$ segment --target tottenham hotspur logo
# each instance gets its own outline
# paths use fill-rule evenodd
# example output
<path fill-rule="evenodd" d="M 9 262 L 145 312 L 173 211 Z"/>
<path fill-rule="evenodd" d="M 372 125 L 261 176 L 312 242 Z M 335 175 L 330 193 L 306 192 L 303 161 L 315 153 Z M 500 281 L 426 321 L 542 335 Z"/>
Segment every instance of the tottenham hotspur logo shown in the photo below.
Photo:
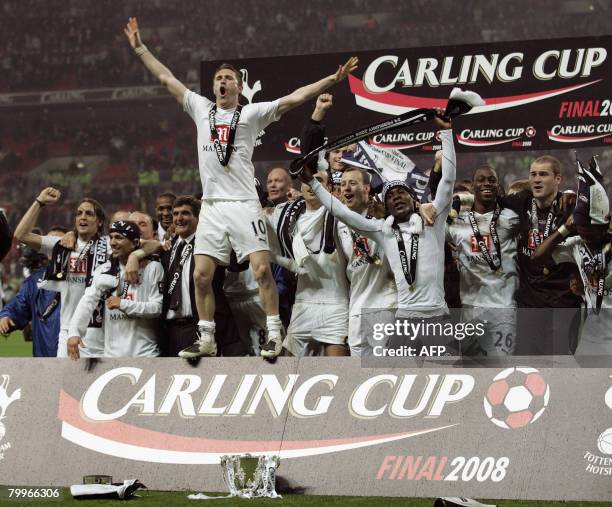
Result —
<path fill-rule="evenodd" d="M 4 457 L 4 452 L 11 447 L 9 442 L 2 443 L 6 430 L 2 420 L 6 418 L 5 414 L 9 405 L 21 398 L 21 389 L 16 389 L 9 397 L 8 390 L 9 376 L 2 374 L 2 382 L 0 385 L 0 462 Z"/>
<path fill-rule="evenodd" d="M 249 81 L 248 70 L 244 68 L 240 70 L 242 75 L 243 84 L 242 95 L 252 104 L 254 95 L 262 89 L 261 81 L 257 80 L 252 87 L 249 85 Z"/>

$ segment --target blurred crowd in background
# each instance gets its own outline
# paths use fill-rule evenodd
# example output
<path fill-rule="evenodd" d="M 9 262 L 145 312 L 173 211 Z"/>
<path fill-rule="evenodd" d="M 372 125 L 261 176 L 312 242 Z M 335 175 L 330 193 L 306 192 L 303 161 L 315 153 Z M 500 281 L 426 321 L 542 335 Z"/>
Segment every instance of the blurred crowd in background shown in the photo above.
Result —
<path fill-rule="evenodd" d="M 122 29 L 129 16 L 137 15 L 143 27 L 142 37 L 162 62 L 167 62 L 180 80 L 191 85 L 199 84 L 199 64 L 203 60 L 280 56 L 450 44 L 461 44 L 607 34 L 612 5 L 605 0 L 516 0 L 512 2 L 468 0 L 459 3 L 452 0 L 427 1 L 351 0 L 296 2 L 285 0 L 260 0 L 253 2 L 218 0 L 183 0 L 179 3 L 159 0 L 6 0 L 0 6 L 0 94 L 156 84 L 126 42 Z M 168 189 L 179 195 L 200 192 L 194 130 L 192 122 L 171 99 L 122 105 L 120 113 L 109 112 L 105 105 L 90 104 L 64 108 L 26 107 L 0 115 L 0 205 L 6 212 L 10 223 L 14 226 L 42 187 L 51 185 L 63 191 L 62 203 L 45 214 L 41 227 L 71 224 L 75 202 L 85 194 L 100 200 L 108 209 L 137 209 L 153 211 L 155 196 Z M 459 154 L 459 180 L 469 177 L 476 164 L 488 163 L 496 167 L 504 184 L 526 177 L 529 164 L 538 153 Z M 555 152 L 572 187 L 574 183 L 573 152 L 568 149 Z M 12 276 L 17 284 L 20 276 L 15 254 L 5 259 L 3 280 L 6 286 Z M 257 176 L 264 182 L 268 171 L 280 162 L 256 163 Z M 611 166 L 612 150 L 602 151 L 600 163 L 604 168 Z M 429 158 L 421 155 L 414 157 L 419 167 L 431 166 Z"/>

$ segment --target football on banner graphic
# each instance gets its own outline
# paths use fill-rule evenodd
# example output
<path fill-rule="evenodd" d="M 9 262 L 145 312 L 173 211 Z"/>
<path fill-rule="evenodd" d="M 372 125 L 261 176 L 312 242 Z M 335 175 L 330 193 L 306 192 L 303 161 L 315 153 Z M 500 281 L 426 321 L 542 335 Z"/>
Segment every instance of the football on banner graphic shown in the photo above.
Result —
<path fill-rule="evenodd" d="M 593 37 L 539 40 L 439 47 L 405 48 L 357 52 L 359 67 L 347 80 L 329 90 L 334 96 L 334 104 L 326 116 L 327 134 L 332 138 L 353 130 L 417 108 L 445 107 L 451 89 L 456 86 L 477 92 L 485 101 L 485 105 L 473 109 L 466 115 L 457 119 L 454 127 L 457 151 L 476 151 L 562 149 L 568 145 L 590 147 L 605 146 L 612 142 L 612 67 L 609 60 L 612 56 L 612 36 Z M 284 57 L 243 59 L 233 62 L 241 71 L 244 79 L 243 102 L 274 100 L 307 83 L 314 82 L 335 71 L 352 54 L 335 53 Z M 287 114 L 281 122 L 268 126 L 254 155 L 257 160 L 283 160 L 299 154 L 299 135 L 314 106 L 313 101 Z M 369 140 L 372 145 L 383 148 L 395 148 L 410 152 L 425 152 L 440 148 L 433 124 L 425 123 L 414 128 L 380 134 Z M 222 61 L 204 61 L 201 65 L 201 92 L 210 96 L 214 71 Z"/>
<path fill-rule="evenodd" d="M 280 456 L 277 483 L 317 494 L 432 497 L 437 495 L 527 499 L 602 500 L 609 496 L 612 448 L 608 395 L 612 382 L 608 371 L 594 368 L 536 368 L 524 365 L 481 369 L 423 368 L 362 368 L 359 361 L 349 358 L 282 358 L 274 365 L 236 358 L 209 361 L 206 369 L 195 370 L 183 362 L 165 359 L 147 361 L 105 360 L 88 372 L 80 364 L 65 362 L 62 367 L 38 366 L 36 379 L 27 373 L 34 367 L 25 360 L 5 361 L 1 374 L 0 413 L 3 443 L 11 437 L 0 463 L 0 473 L 7 484 L 60 486 L 76 482 L 85 472 L 130 477 L 136 469 L 139 479 L 160 489 L 223 491 L 219 461 L 224 455 Z"/>

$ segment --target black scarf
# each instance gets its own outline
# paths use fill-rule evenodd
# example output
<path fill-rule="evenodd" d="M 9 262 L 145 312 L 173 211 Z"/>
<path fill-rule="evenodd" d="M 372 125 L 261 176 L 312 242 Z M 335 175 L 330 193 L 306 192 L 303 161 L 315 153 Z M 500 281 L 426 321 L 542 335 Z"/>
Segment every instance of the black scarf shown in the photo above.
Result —
<path fill-rule="evenodd" d="M 292 243 L 298 218 L 306 211 L 306 204 L 304 198 L 300 198 L 285 205 L 278 222 L 277 229 L 277 233 L 282 253 L 285 257 L 294 258 Z M 324 253 L 329 254 L 333 253 L 336 248 L 334 233 L 336 221 L 332 214 L 326 211 L 324 228 L 322 238 L 322 248 Z"/>
<path fill-rule="evenodd" d="M 419 234 L 412 233 L 411 238 L 410 253 L 407 252 L 403 236 L 398 223 L 394 220 L 392 227 L 393 234 L 397 243 L 402 270 L 407 283 L 411 291 L 414 290 L 414 286 L 416 281 L 416 270 L 418 257 L 419 241 Z"/>
<path fill-rule="evenodd" d="M 178 239 L 172 250 L 170 258 L 169 266 L 164 278 L 164 306 L 167 306 L 166 311 L 169 309 L 175 311 L 180 307 L 182 296 L 182 279 L 184 266 L 188 259 L 192 257 L 195 237 L 188 242 Z"/>
<path fill-rule="evenodd" d="M 107 237 L 98 235 L 95 239 L 88 242 L 79 258 L 79 263 L 84 257 L 87 265 L 86 278 L 85 283 L 88 288 L 91 284 L 93 271 L 106 262 L 109 255 Z M 45 273 L 43 277 L 43 281 L 65 282 L 68 274 L 70 257 L 73 251 L 63 246 L 58 241 L 53 248 L 50 261 L 47 265 Z M 98 308 L 94 311 L 88 327 L 100 328 L 102 324 L 102 317 L 104 305 L 102 301 L 102 305 L 98 304 Z"/>
<path fill-rule="evenodd" d="M 596 296 L 595 307 L 592 312 L 599 314 L 603 301 L 607 268 L 611 257 L 609 249 L 606 244 L 600 251 L 593 252 L 584 244 L 580 249 L 582 269 L 585 274 L 592 277 L 596 280 L 595 294 Z"/>

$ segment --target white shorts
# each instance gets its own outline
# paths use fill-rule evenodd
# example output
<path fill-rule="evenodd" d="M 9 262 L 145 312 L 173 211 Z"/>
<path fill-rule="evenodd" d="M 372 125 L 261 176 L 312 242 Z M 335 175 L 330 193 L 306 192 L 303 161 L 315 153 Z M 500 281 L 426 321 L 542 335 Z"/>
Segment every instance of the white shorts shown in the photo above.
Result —
<path fill-rule="evenodd" d="M 350 355 L 360 357 L 373 356 L 373 346 L 386 346 L 386 339 L 374 340 L 373 335 L 373 323 L 381 325 L 395 322 L 395 310 L 391 309 L 379 310 L 362 309 L 363 313 L 350 315 L 348 326 L 348 344 L 350 348 Z"/>
<path fill-rule="evenodd" d="M 230 307 L 242 341 L 254 355 L 259 356 L 261 346 L 266 343 L 266 332 L 267 318 L 262 306 L 259 295 L 255 295 L 248 298 L 243 298 L 239 300 L 232 300 L 231 296 L 226 295 L 228 303 Z"/>
<path fill-rule="evenodd" d="M 464 306 L 462 313 L 462 321 L 465 323 L 477 320 L 480 321 L 487 321 L 485 327 L 486 331 L 484 335 L 475 338 L 483 351 L 489 356 L 506 356 L 513 355 L 516 341 L 516 330 L 517 308 L 492 308 Z M 468 345 L 467 340 L 465 344 L 462 343 L 462 348 Z"/>
<path fill-rule="evenodd" d="M 231 250 L 235 252 L 239 263 L 244 262 L 251 253 L 258 251 L 269 251 L 266 224 L 260 203 L 256 201 L 212 201 L 203 201 L 196 231 L 194 253 L 195 255 L 202 254 L 215 258 L 220 264 L 225 266 L 229 265 Z"/>
<path fill-rule="evenodd" d="M 310 342 L 341 345 L 345 344 L 348 333 L 348 304 L 328 303 L 314 303 L 296 302 L 292 308 L 291 320 L 283 346 L 295 356 L 301 357 L 305 354 Z"/>
<path fill-rule="evenodd" d="M 575 352 L 575 356 L 594 356 L 599 358 L 606 367 L 612 367 L 612 330 L 610 326 L 609 318 L 611 310 L 607 308 L 602 308 L 600 314 L 595 314 L 591 313 L 587 316 L 582 329 L 579 343 Z"/>

